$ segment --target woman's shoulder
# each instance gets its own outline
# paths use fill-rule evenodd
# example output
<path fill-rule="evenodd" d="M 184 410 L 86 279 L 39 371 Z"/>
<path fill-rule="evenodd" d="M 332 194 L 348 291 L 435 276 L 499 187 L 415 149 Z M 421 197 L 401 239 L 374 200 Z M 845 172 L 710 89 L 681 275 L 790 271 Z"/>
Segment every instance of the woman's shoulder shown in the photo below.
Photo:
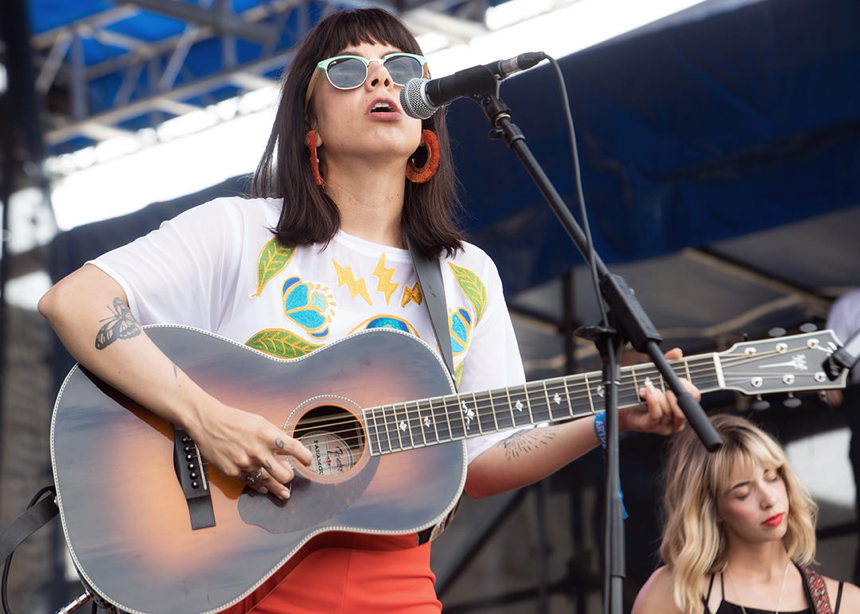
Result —
<path fill-rule="evenodd" d="M 842 591 L 842 595 L 839 612 L 846 613 L 860 612 L 860 587 L 848 582 L 844 582 Z M 822 576 L 824 579 L 831 604 L 835 607 L 840 581 L 832 578 Z"/>
<path fill-rule="evenodd" d="M 673 592 L 673 578 L 671 569 L 667 566 L 662 566 L 653 572 L 641 589 L 636 598 L 631 614 L 682 614 L 674 601 Z"/>

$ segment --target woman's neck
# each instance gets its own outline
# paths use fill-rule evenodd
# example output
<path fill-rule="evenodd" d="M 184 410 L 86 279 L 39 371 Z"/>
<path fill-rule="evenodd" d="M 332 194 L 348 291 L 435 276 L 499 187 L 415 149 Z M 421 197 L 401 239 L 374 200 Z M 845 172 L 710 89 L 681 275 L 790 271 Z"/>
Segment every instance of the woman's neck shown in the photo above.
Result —
<path fill-rule="evenodd" d="M 405 172 L 401 165 L 355 165 L 348 169 L 341 168 L 331 169 L 326 178 L 325 192 L 338 205 L 341 221 L 341 229 L 351 235 L 379 244 L 402 248 L 402 213 L 405 188 Z"/>
<path fill-rule="evenodd" d="M 783 577 L 786 566 L 790 561 L 783 544 L 779 541 L 754 544 L 745 543 L 739 544 L 730 544 L 728 549 L 726 569 L 736 577 L 754 578 L 758 580 L 767 581 L 775 576 Z"/>

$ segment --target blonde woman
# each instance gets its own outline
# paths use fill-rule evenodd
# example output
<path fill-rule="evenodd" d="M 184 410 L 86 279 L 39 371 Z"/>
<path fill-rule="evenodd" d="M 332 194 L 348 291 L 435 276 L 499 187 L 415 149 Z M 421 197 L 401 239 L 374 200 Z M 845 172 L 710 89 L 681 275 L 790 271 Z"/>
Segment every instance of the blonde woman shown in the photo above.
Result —
<path fill-rule="evenodd" d="M 860 611 L 860 588 L 821 576 L 807 567 L 814 561 L 817 506 L 789 464 L 783 450 L 773 438 L 748 421 L 737 416 L 719 415 L 711 420 L 725 443 L 717 453 L 709 454 L 690 430 L 676 435 L 667 464 L 664 497 L 665 524 L 660 553 L 666 565 L 656 570 L 640 591 L 633 608 L 633 614 L 737 614 L 788 613 L 832 614 Z"/>

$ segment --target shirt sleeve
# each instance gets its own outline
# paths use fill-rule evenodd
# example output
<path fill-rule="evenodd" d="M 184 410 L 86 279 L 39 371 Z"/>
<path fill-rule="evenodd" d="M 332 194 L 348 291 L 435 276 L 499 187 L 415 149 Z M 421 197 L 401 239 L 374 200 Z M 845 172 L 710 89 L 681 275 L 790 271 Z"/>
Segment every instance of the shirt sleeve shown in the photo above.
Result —
<path fill-rule="evenodd" d="M 475 327 L 472 341 L 463 364 L 463 374 L 458 388 L 462 392 L 483 391 L 498 388 L 525 384 L 525 374 L 513 326 L 504 298 L 502 283 L 495 266 L 487 256 L 487 272 L 484 278 L 487 288 L 487 307 Z M 482 453 L 500 441 L 510 436 L 513 431 L 508 430 L 466 440 L 469 464 Z"/>
<path fill-rule="evenodd" d="M 165 323 L 187 325 L 214 332 L 225 317 L 235 295 L 241 254 L 239 245 L 243 220 L 233 199 L 217 199 L 184 212 L 173 219 L 162 223 L 158 229 L 126 245 L 106 253 L 91 262 L 117 281 L 126 293 L 132 313 L 140 324 Z"/>

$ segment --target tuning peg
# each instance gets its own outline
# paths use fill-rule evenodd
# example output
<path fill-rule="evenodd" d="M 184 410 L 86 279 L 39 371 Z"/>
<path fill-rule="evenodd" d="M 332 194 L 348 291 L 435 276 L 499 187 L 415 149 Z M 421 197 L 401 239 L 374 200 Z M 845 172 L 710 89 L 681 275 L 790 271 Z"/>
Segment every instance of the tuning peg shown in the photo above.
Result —
<path fill-rule="evenodd" d="M 792 393 L 788 393 L 788 397 L 783 402 L 784 407 L 790 408 L 794 408 L 801 407 L 802 403 L 801 399 L 795 397 Z"/>
<path fill-rule="evenodd" d="M 771 405 L 769 401 L 762 399 L 761 395 L 756 395 L 756 400 L 751 406 L 754 411 L 763 411 L 769 409 Z"/>

